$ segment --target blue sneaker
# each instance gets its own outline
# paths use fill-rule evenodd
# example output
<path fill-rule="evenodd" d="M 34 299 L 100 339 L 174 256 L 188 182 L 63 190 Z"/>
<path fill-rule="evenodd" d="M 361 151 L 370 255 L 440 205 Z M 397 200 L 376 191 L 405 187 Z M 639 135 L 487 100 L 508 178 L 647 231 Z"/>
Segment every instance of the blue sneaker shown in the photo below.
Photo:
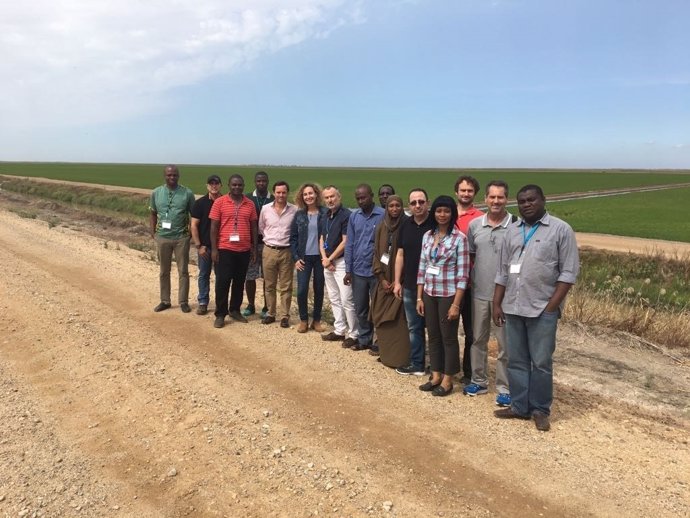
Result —
<path fill-rule="evenodd" d="M 501 393 L 497 395 L 496 400 L 496 405 L 497 405 L 501 407 L 510 407 L 511 403 L 511 398 L 510 394 L 502 393 Z"/>
<path fill-rule="evenodd" d="M 248 317 L 255 314 L 255 306 L 248 304 L 246 308 L 241 313 L 243 317 Z"/>
<path fill-rule="evenodd" d="M 463 394 L 470 396 L 475 396 L 488 393 L 488 389 L 479 385 L 475 383 L 471 383 L 463 388 Z"/>

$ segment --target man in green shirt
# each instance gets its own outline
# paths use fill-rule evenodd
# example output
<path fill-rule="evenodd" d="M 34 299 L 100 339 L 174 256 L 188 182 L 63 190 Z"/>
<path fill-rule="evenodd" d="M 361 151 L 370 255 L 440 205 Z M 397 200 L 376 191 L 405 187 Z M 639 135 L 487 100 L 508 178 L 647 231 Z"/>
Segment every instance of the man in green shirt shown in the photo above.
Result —
<path fill-rule="evenodd" d="M 170 278 L 172 258 L 174 254 L 179 277 L 178 300 L 182 311 L 186 313 L 191 311 L 188 303 L 189 285 L 189 275 L 188 270 L 190 241 L 189 224 L 190 220 L 189 216 L 196 197 L 191 190 L 179 184 L 179 171 L 176 165 L 167 165 L 164 171 L 165 184 L 153 190 L 150 200 L 150 223 L 152 237 L 155 239 L 160 266 L 160 302 L 154 309 L 155 313 L 171 308 L 171 289 Z"/>

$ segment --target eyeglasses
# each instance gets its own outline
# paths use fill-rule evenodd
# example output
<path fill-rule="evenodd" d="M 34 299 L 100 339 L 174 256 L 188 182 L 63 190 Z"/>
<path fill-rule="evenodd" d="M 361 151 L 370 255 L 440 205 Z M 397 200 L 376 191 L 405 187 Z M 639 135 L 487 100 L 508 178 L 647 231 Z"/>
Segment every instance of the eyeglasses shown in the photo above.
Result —
<path fill-rule="evenodd" d="M 410 201 L 409 204 L 411 206 L 424 205 L 426 202 L 426 200 L 412 200 L 414 201 Z"/>

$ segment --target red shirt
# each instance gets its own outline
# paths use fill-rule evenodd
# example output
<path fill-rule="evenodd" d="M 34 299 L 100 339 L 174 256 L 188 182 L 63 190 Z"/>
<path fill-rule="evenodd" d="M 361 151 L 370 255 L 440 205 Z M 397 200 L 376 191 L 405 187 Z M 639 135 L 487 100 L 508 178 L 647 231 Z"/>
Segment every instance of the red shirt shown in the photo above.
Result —
<path fill-rule="evenodd" d="M 463 214 L 459 214 L 455 225 L 463 234 L 467 235 L 470 222 L 475 219 L 484 215 L 484 212 L 472 206 Z"/>
<path fill-rule="evenodd" d="M 219 221 L 220 226 L 218 240 L 218 249 L 238 252 L 245 252 L 251 250 L 251 222 L 257 222 L 257 215 L 255 205 L 247 196 L 243 195 L 242 201 L 238 204 L 227 194 L 215 200 L 212 207 L 209 215 L 209 219 Z M 234 235 L 239 235 L 239 241 L 234 241 L 229 238 Z"/>

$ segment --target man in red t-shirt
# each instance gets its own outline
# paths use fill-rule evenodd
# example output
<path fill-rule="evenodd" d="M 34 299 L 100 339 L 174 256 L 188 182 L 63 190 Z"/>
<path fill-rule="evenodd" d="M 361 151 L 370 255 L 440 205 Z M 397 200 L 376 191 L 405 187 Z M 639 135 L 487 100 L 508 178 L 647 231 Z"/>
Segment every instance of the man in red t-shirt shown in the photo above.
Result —
<path fill-rule="evenodd" d="M 216 199 L 209 215 L 211 222 L 210 236 L 212 249 L 211 256 L 216 266 L 216 280 L 215 293 L 216 305 L 214 327 L 223 328 L 225 316 L 229 315 L 233 320 L 246 323 L 247 319 L 240 312 L 247 270 L 250 263 L 256 260 L 256 250 L 258 237 L 257 214 L 254 204 L 244 193 L 244 181 L 242 176 L 235 174 L 229 178 L 229 194 Z M 230 291 L 230 300 L 228 305 L 228 295 Z"/>
<path fill-rule="evenodd" d="M 458 216 L 456 222 L 456 226 L 463 234 L 467 235 L 469 224 L 472 220 L 482 216 L 484 213 L 473 205 L 474 200 L 480 189 L 479 181 L 472 176 L 464 175 L 459 177 L 455 184 L 455 191 L 457 200 Z M 471 286 L 469 281 L 463 297 L 463 302 L 461 311 L 463 330 L 465 337 L 465 343 L 463 353 L 463 375 L 462 380 L 463 384 L 468 384 L 471 382 L 472 370 L 470 356 L 471 347 L 474 340 L 472 325 L 472 314 L 471 310 L 472 304 Z"/>

